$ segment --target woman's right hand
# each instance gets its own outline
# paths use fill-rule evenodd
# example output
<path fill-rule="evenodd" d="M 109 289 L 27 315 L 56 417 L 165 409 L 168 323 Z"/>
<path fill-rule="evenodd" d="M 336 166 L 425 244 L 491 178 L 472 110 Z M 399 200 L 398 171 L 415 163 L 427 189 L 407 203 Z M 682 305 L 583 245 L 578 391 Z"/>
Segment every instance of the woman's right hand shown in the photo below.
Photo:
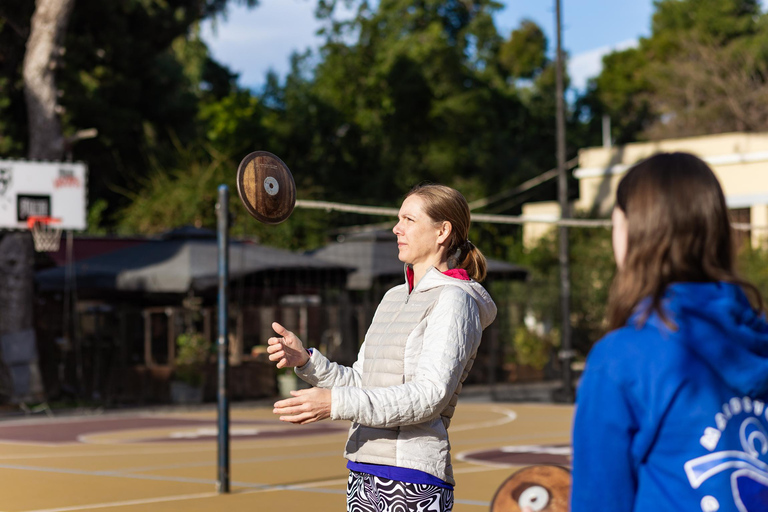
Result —
<path fill-rule="evenodd" d="M 285 328 L 277 322 L 272 322 L 272 329 L 281 337 L 275 337 L 269 338 L 267 350 L 269 354 L 269 360 L 277 363 L 277 368 L 305 366 L 309 359 L 309 353 L 305 350 L 301 341 L 295 334 Z"/>

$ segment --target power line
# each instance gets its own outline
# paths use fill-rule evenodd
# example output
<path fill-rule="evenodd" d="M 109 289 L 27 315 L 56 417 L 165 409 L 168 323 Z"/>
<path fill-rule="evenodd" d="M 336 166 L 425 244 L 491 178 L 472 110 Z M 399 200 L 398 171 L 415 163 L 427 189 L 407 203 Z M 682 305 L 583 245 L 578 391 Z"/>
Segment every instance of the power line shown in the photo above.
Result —
<path fill-rule="evenodd" d="M 573 218 L 561 219 L 550 216 L 540 216 L 530 215 L 516 216 L 492 214 L 481 214 L 473 213 L 471 217 L 473 221 L 500 224 L 519 224 L 532 223 L 551 224 L 557 226 L 592 228 L 609 228 L 613 225 L 610 219 L 577 219 Z M 325 201 L 305 200 L 297 200 L 295 207 L 297 208 L 344 212 L 365 215 L 393 217 L 397 217 L 399 210 L 398 208 L 358 205 Z M 757 226 L 747 223 L 731 223 L 733 229 L 741 231 L 768 231 L 768 226 Z"/>
<path fill-rule="evenodd" d="M 516 216 L 489 214 L 472 214 L 472 221 L 503 224 L 541 223 L 579 227 L 610 227 L 612 222 L 608 219 L 557 219 L 547 216 Z M 336 211 L 368 215 L 396 217 L 400 209 L 394 208 L 357 205 L 323 201 L 305 200 L 297 200 L 295 208 L 318 209 L 328 211 Z"/>
<path fill-rule="evenodd" d="M 553 179 L 558 176 L 559 168 L 554 168 L 511 189 L 506 190 L 492 196 L 474 201 L 469 203 L 470 210 L 481 208 L 499 200 L 513 196 L 526 191 L 540 184 Z M 578 163 L 578 156 L 565 163 L 567 169 L 575 167 Z"/>

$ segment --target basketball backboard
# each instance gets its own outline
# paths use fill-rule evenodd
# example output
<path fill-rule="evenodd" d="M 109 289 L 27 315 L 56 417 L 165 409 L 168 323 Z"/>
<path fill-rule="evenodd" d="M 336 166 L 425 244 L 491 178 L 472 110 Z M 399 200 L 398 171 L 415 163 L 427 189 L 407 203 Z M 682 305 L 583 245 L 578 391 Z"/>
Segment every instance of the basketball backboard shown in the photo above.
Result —
<path fill-rule="evenodd" d="M 27 218 L 31 216 L 44 216 L 60 219 L 56 226 L 64 230 L 85 230 L 87 226 L 87 166 L 80 162 L 52 162 L 13 160 L 0 160 L 0 230 L 28 230 Z"/>

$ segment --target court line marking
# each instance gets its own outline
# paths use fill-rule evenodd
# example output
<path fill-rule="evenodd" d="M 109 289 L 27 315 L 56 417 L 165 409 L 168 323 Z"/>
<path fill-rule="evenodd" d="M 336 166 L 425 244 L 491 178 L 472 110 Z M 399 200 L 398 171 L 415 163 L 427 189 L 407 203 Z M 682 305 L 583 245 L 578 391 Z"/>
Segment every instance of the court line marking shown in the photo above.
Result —
<path fill-rule="evenodd" d="M 486 466 L 474 465 L 475 466 L 463 468 L 454 469 L 454 474 L 461 474 L 482 472 L 493 471 L 503 469 L 507 470 L 512 467 L 527 467 L 524 465 L 518 465 L 512 466 L 510 465 L 502 467 L 490 467 Z"/>
<path fill-rule="evenodd" d="M 183 483 L 192 483 L 209 484 L 216 481 L 206 479 L 199 479 L 183 477 L 177 477 L 153 475 L 142 475 L 126 473 L 121 473 L 118 471 L 96 471 L 82 470 L 67 468 L 55 468 L 31 466 L 4 464 L 0 464 L 0 469 L 24 470 L 28 471 L 52 473 L 77 475 L 96 476 L 102 476 L 124 478 L 144 480 L 167 481 L 171 481 Z"/>
<path fill-rule="evenodd" d="M 187 431 L 188 432 L 203 429 L 209 429 L 210 433 L 204 438 L 191 439 L 191 442 L 206 442 L 217 441 L 218 431 L 217 426 L 180 425 L 182 426 L 154 426 L 130 428 L 107 431 L 96 431 L 79 434 L 76 438 L 78 444 L 109 445 L 145 444 L 149 441 L 154 444 L 158 442 L 179 442 L 169 434 Z M 300 434 L 300 437 L 331 435 L 346 435 L 349 429 L 334 422 L 327 422 L 322 424 L 323 428 L 313 430 L 309 433 Z M 264 433 L 278 433 L 289 432 L 300 427 L 293 425 L 287 425 L 283 422 L 275 421 L 259 425 Z M 255 431 L 259 429 L 250 425 L 235 424 L 230 426 L 230 441 L 240 440 L 263 441 L 276 439 L 272 437 L 258 439 L 242 437 L 237 433 L 239 429 L 250 428 Z M 161 431 L 159 436 L 139 438 L 124 438 L 119 436 L 133 433 L 139 431 L 155 432 Z M 164 438 L 163 431 L 168 431 Z"/>
<path fill-rule="evenodd" d="M 21 454 L 6 456 L 0 456 L 0 460 L 37 459 L 47 459 L 125 455 L 149 455 L 197 452 L 215 452 L 216 446 L 211 446 L 195 450 L 169 450 L 135 451 L 130 452 L 122 451 L 116 451 L 87 454 Z M 456 447 L 490 443 L 510 443 L 547 438 L 555 438 L 568 437 L 571 432 L 554 432 L 548 433 L 508 436 L 493 438 L 478 438 L 451 442 Z M 280 455 L 233 460 L 233 463 L 247 463 L 251 462 L 288 460 L 308 456 L 304 453 L 299 455 Z M 204 462 L 191 462 L 187 464 L 180 464 L 164 467 L 157 467 L 157 469 L 170 469 L 188 467 L 198 467 L 208 465 L 212 466 L 217 463 L 211 460 Z M 465 460 L 462 456 L 471 450 L 464 450 L 454 456 L 456 460 L 476 465 L 491 465 L 494 463 L 481 463 L 475 460 Z M 119 469 L 112 472 L 118 475 L 120 471 L 127 472 L 133 472 L 141 470 L 148 471 L 154 469 L 130 468 Z M 339 451 L 319 452 L 318 456 L 328 456 L 341 452 Z M 14 465 L 0 464 L 0 468 L 17 469 Z M 323 444 L 335 443 L 339 440 L 327 440 Z M 321 443 L 300 443 L 300 445 Z M 254 447 L 251 449 L 263 449 L 263 447 Z M 21 466 L 19 467 L 33 468 L 33 466 Z M 49 468 L 52 472 L 58 468 Z M 242 446 L 237 449 L 242 452 Z"/>
<path fill-rule="evenodd" d="M 73 457 L 92 457 L 106 455 L 119 455 L 164 454 L 198 452 L 203 452 L 215 449 L 215 447 L 207 446 L 196 448 L 191 448 L 186 444 L 175 449 L 118 450 L 110 452 L 81 454 L 30 454 L 6 455 L 0 456 L 0 460 L 11 460 L 24 458 Z M 502 425 L 514 421 L 518 415 L 514 410 L 500 407 L 492 407 L 491 412 L 502 414 L 502 419 L 452 426 L 450 432 L 458 432 Z M 11 441 L 0 439 L 0 444 L 31 446 L 60 447 L 71 447 L 87 445 L 100 446 L 110 445 L 115 446 L 125 446 L 126 442 L 114 443 L 105 442 L 69 443 L 43 443 Z M 337 436 L 348 434 L 340 429 L 338 432 L 330 432 L 326 434 L 318 434 L 301 436 L 304 440 L 281 443 L 281 447 L 301 446 L 319 444 L 336 443 L 337 439 L 317 439 L 317 437 L 330 435 Z M 242 440 L 238 442 L 238 449 L 260 449 L 264 447 L 259 444 L 272 442 L 272 439 L 259 439 L 257 440 Z M 75 422 L 79 419 L 65 418 L 65 422 Z M 133 441 L 137 444 L 146 444 L 141 442 Z M 125 419 L 123 417 L 109 419 Z M 98 433 L 85 434 L 91 436 Z"/>
<path fill-rule="evenodd" d="M 82 505 L 56 508 L 42 509 L 38 509 L 25 512 L 66 512 L 91 509 L 115 507 L 148 504 L 195 499 L 205 498 L 217 496 L 218 492 L 203 493 L 171 496 L 123 501 Z"/>
<path fill-rule="evenodd" d="M 148 504 L 209 498 L 219 496 L 218 492 L 210 492 L 208 493 L 203 493 L 162 497 L 93 504 L 55 508 L 31 510 L 26 512 L 72 512 L 82 510 L 88 510 L 100 508 L 111 508 L 125 506 Z M 254 494 L 276 490 L 294 490 L 308 492 L 319 492 L 295 486 L 282 486 L 283 488 L 244 491 L 236 494 Z M 488 507 L 491 503 L 486 501 L 455 499 L 453 503 L 458 504 Z M 325 493 L 340 494 L 345 494 L 346 490 L 324 490 Z M 346 484 L 346 479 L 340 481 Z M 334 481 L 329 481 L 326 483 L 331 483 Z"/>
<path fill-rule="evenodd" d="M 196 448 L 191 445 L 195 443 L 180 443 L 174 448 L 160 448 L 128 449 L 86 453 L 70 453 L 26 454 L 6 455 L 0 456 L 0 460 L 10 460 L 24 458 L 59 458 L 134 455 L 147 455 L 201 452 L 217 451 L 215 441 L 195 441 L 201 445 Z M 281 442 L 279 447 L 294 447 L 323 444 L 335 444 L 339 442 L 340 432 L 335 439 L 318 439 L 314 436 L 302 436 L 303 441 Z M 258 450 L 268 448 L 274 448 L 274 438 L 270 438 L 246 443 L 247 441 L 233 440 L 238 450 Z M 45 446 L 68 447 L 107 446 L 107 443 L 74 443 L 62 444 L 58 443 Z M 126 446 L 126 443 L 117 443 L 110 446 Z M 17 444 L 0 441 L 0 444 Z M 139 445 L 146 446 L 146 443 L 135 443 Z M 262 446 L 271 442 L 272 446 Z M 30 443 L 17 443 L 26 445 Z M 163 446 L 160 442 L 157 446 Z M 343 432 L 345 438 L 347 433 Z"/>
<path fill-rule="evenodd" d="M 209 498 L 219 496 L 217 492 L 202 493 L 132 500 L 92 504 L 55 508 L 30 510 L 24 512 L 72 512 L 82 510 L 87 510 L 101 508 L 111 508 L 125 506 L 160 503 L 167 502 Z M 310 484 L 302 486 L 281 486 L 269 489 L 253 490 L 248 490 L 237 494 L 255 494 L 263 492 L 282 490 L 293 490 L 307 492 L 319 492 L 335 494 L 345 494 L 346 490 L 334 490 L 330 489 L 318 490 L 312 490 L 308 488 L 314 485 L 321 484 L 325 485 L 338 483 L 345 484 L 347 479 L 334 481 L 319 482 L 316 484 Z M 453 503 L 458 504 L 487 507 L 490 506 L 490 502 L 474 500 L 455 499 Z"/>
<path fill-rule="evenodd" d="M 0 465 L 0 468 L 51 472 L 58 473 L 70 473 L 118 477 L 206 484 L 217 484 L 213 480 L 147 475 L 134 475 L 125 472 L 141 470 L 141 468 L 102 472 L 93 472 L 55 468 L 38 468 L 26 466 Z M 283 490 L 344 494 L 344 490 L 320 489 L 316 488 L 328 485 L 341 485 L 346 483 L 346 479 L 338 479 L 304 484 L 272 485 L 244 482 L 232 482 L 232 485 L 249 489 L 243 492 L 248 494 Z M 78 506 L 53 509 L 41 509 L 27 512 L 64 512 L 97 508 L 113 507 L 169 501 L 175 501 L 217 496 L 218 492 L 196 494 Z M 518 414 L 512 409 L 492 408 L 492 412 L 504 414 L 502 419 L 455 426 L 453 432 L 501 425 L 514 421 Z M 455 473 L 470 473 L 506 469 L 511 466 L 501 466 L 480 465 L 475 461 L 462 460 L 459 453 L 456 458 L 474 466 L 456 469 Z M 569 436 L 570 432 L 564 433 L 563 432 L 522 436 L 507 436 L 495 439 L 507 441 L 547 437 Z M 337 439 L 325 440 L 312 439 L 305 441 L 292 442 L 282 446 L 301 446 L 309 444 L 321 444 L 336 443 Z M 132 451 L 108 452 L 88 454 L 62 454 L 58 457 L 85 456 L 104 456 L 112 454 L 136 454 L 142 452 Z M 153 450 L 142 453 L 148 454 L 189 452 L 189 446 L 180 446 L 179 449 Z M 260 460 L 275 460 L 296 458 L 296 456 L 282 456 L 232 461 L 236 463 L 256 462 Z M 488 507 L 491 503 L 472 500 L 454 500 L 458 504 L 472 505 Z M 240 446 L 239 449 L 264 449 L 258 445 L 270 440 L 257 440 L 245 446 Z M 494 439 L 465 440 L 457 444 L 472 444 L 492 442 Z M 216 447 L 206 446 L 191 451 L 199 452 L 212 451 Z M 58 456 L 49 454 L 30 454 L 37 458 L 49 458 Z M 11 456 L 2 456 L 0 459 L 13 459 L 26 457 L 22 454 Z M 185 466 L 198 465 L 202 463 L 191 463 Z M 175 465 L 172 467 L 186 467 L 183 465 Z M 326 452 L 331 455 L 337 452 Z"/>
<path fill-rule="evenodd" d="M 512 409 L 497 407 L 492 407 L 491 412 L 499 413 L 503 415 L 501 419 L 465 425 L 458 425 L 449 429 L 452 433 L 461 431 L 478 429 L 479 428 L 486 428 L 506 424 L 515 420 L 518 416 L 516 412 Z"/>
<path fill-rule="evenodd" d="M 245 494 L 280 491 L 292 491 L 344 494 L 344 490 L 325 489 L 317 488 L 329 485 L 342 485 L 346 483 L 346 479 L 338 479 L 297 485 L 269 485 L 245 482 L 233 482 L 232 485 L 248 489 Z M 72 473 L 129 478 L 171 481 L 215 485 L 215 481 L 210 480 L 168 477 L 162 477 L 151 475 L 132 475 L 125 472 L 141 470 L 136 468 L 104 472 L 89 472 L 74 470 L 64 470 L 57 468 L 37 468 L 24 466 L 0 465 L 0 467 L 29 470 L 45 471 L 61 473 Z M 106 508 L 192 499 L 197 499 L 217 496 L 218 492 L 205 493 L 158 498 L 117 502 L 51 509 L 41 509 L 28 512 L 66 512 L 99 508 Z M 517 416 L 514 410 L 496 408 L 492 411 L 502 413 L 506 417 L 496 420 L 455 427 L 454 431 L 458 431 L 499 425 L 512 422 Z M 457 468 L 455 473 L 471 473 L 496 470 L 500 467 L 479 465 L 474 461 L 464 461 L 474 466 L 466 468 Z M 455 503 L 464 505 L 488 507 L 490 502 L 456 499 Z M 254 462 L 266 459 L 275 460 L 296 458 L 296 456 L 285 456 L 283 457 L 266 457 L 233 461 L 237 463 Z M 520 439 L 534 437 L 551 436 L 556 434 L 529 436 L 513 436 Z M 211 451 L 210 446 L 195 451 Z M 487 438 L 479 442 L 488 442 Z M 175 465 L 175 467 L 184 467 L 184 465 Z M 291 443 L 301 445 L 308 443 Z M 198 462 L 189 465 L 200 465 Z M 92 455 L 106 455 L 102 453 Z M 329 455 L 337 452 L 328 452 Z M 504 438 L 509 441 L 509 436 Z M 157 454 L 157 449 L 152 452 Z M 182 450 L 170 450 L 176 452 Z"/>
<path fill-rule="evenodd" d="M 476 459 L 469 459 L 468 457 L 472 454 L 477 452 L 479 450 L 464 450 L 455 455 L 456 460 L 478 466 L 486 466 L 490 468 L 500 469 L 505 468 L 521 466 L 518 464 L 509 464 L 485 461 L 483 461 Z M 557 437 L 561 437 L 555 433 L 550 434 L 536 434 L 525 436 L 528 439 Z M 490 448 L 483 451 L 490 451 L 495 448 Z M 473 442 L 465 444 L 477 444 L 477 442 Z M 493 440 L 489 438 L 488 442 L 493 442 Z M 571 434 L 570 433 L 560 435 L 564 436 Z M 523 440 L 521 437 L 515 440 Z M 504 447 L 498 447 L 494 449 L 500 449 Z"/>
<path fill-rule="evenodd" d="M 480 438 L 465 440 L 453 441 L 450 443 L 454 446 L 461 445 L 467 445 L 493 443 L 503 443 L 513 441 L 520 441 L 547 438 L 560 438 L 565 437 L 570 440 L 571 431 L 565 432 L 549 432 L 545 433 L 498 437 L 494 438 Z"/>
<path fill-rule="evenodd" d="M 101 476 L 147 480 L 216 485 L 217 480 L 153 475 L 139 475 L 122 473 L 118 471 L 92 471 L 72 469 L 38 467 L 2 464 L 0 468 L 66 474 L 73 474 L 91 476 Z M 337 493 L 342 493 L 346 491 L 330 489 L 317 489 L 322 486 L 332 485 L 342 485 L 346 483 L 347 478 L 341 478 L 300 484 L 265 484 L 250 482 L 233 481 L 230 485 L 248 488 L 250 493 L 289 490 L 308 492 Z M 486 471 L 490 471 L 497 468 L 474 467 L 457 469 L 455 473 L 464 473 Z M 60 510 L 77 510 L 81 508 L 65 508 Z M 45 509 L 45 512 L 51 512 L 55 509 Z M 44 512 L 42 511 L 27 511 L 31 512 Z M 87 506 L 91 509 L 96 507 Z"/>
<path fill-rule="evenodd" d="M 297 459 L 323 458 L 341 455 L 341 450 L 334 450 L 336 451 L 320 452 L 307 454 L 305 453 L 289 455 L 262 457 L 243 459 L 230 459 L 231 464 L 244 464 L 262 462 L 268 462 Z M 129 473 L 147 471 L 156 471 L 172 469 L 179 469 L 195 467 L 215 466 L 219 465 L 217 461 L 206 461 L 202 462 L 195 462 L 157 466 L 122 468 L 118 471 Z"/>

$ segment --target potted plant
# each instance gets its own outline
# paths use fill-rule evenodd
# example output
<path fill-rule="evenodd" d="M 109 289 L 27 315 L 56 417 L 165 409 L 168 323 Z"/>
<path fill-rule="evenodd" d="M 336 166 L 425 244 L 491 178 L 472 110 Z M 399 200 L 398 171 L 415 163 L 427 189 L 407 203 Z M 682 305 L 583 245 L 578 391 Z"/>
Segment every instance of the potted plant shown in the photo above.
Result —
<path fill-rule="evenodd" d="M 174 403 L 203 403 L 203 390 L 205 382 L 204 366 L 209 357 L 211 344 L 200 332 L 190 331 L 177 336 L 177 351 L 173 376 L 171 383 L 171 398 Z"/>
<path fill-rule="evenodd" d="M 277 391 L 279 397 L 291 397 L 290 392 L 296 390 L 311 387 L 296 375 L 293 368 L 283 368 L 281 369 L 276 369 Z M 267 345 L 256 345 L 252 347 L 251 356 L 269 363 L 274 368 L 274 364 L 268 360 Z"/>
<path fill-rule="evenodd" d="M 278 387 L 278 393 L 280 397 L 291 397 L 290 392 L 300 388 L 300 380 L 296 375 L 293 368 L 285 368 L 279 370 L 277 375 Z"/>

